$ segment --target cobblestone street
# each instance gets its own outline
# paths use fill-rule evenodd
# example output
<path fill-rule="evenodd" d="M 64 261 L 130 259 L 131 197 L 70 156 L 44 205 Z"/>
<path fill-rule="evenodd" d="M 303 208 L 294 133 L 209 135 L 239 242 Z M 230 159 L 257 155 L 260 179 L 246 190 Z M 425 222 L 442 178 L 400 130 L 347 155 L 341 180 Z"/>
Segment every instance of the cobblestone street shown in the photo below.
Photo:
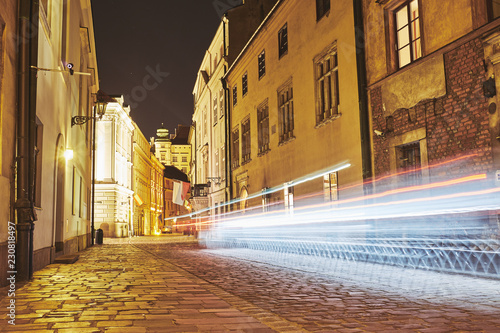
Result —
<path fill-rule="evenodd" d="M 168 235 L 159 237 L 140 237 L 129 239 L 105 239 L 105 244 L 81 252 L 79 260 L 73 264 L 55 264 L 35 273 L 35 279 L 16 290 L 16 326 L 9 325 L 7 316 L 9 300 L 6 296 L 1 300 L 2 331 L 25 332 L 187 332 L 350 332 L 500 332 L 500 305 L 499 282 L 455 276 L 455 280 L 433 282 L 438 285 L 452 285 L 447 291 L 457 289 L 457 297 L 431 292 L 432 283 L 426 280 L 405 294 L 400 290 L 379 284 L 378 280 L 387 276 L 373 274 L 366 280 L 373 280 L 373 284 L 357 283 L 355 277 L 350 279 L 299 269 L 280 268 L 279 263 L 254 257 L 250 254 L 201 249 L 192 237 Z M 389 275 L 398 274 L 406 279 L 403 274 L 383 266 L 383 271 Z M 463 285 L 469 285 L 468 289 L 458 291 Z M 417 280 L 424 276 L 414 272 Z"/>

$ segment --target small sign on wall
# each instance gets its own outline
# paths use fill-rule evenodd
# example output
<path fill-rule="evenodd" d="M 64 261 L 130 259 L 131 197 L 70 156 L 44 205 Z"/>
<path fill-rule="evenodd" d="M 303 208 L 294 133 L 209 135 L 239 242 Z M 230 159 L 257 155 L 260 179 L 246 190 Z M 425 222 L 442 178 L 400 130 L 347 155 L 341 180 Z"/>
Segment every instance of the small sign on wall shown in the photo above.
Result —
<path fill-rule="evenodd" d="M 495 181 L 497 186 L 500 186 L 500 170 L 497 170 L 495 174 Z"/>

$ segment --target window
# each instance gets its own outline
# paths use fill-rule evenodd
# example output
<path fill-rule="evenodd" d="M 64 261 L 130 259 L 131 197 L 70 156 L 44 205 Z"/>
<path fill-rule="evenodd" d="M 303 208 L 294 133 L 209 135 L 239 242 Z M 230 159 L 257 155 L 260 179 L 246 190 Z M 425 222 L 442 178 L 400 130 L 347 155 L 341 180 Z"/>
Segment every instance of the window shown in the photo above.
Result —
<path fill-rule="evenodd" d="M 213 99 L 213 125 L 217 124 L 218 116 L 218 101 L 217 94 L 216 94 Z"/>
<path fill-rule="evenodd" d="M 246 71 L 245 73 L 242 77 L 242 96 L 244 97 L 248 92 L 248 76 Z"/>
<path fill-rule="evenodd" d="M 286 54 L 287 54 L 288 50 L 288 41 L 287 24 L 285 24 L 280 30 L 278 34 L 279 48 L 279 58 L 280 58 Z"/>
<path fill-rule="evenodd" d="M 293 137 L 294 121 L 293 98 L 293 88 L 291 83 L 292 82 L 288 83 L 278 91 L 279 113 L 279 136 L 280 134 L 279 142 L 282 143 L 287 141 Z"/>
<path fill-rule="evenodd" d="M 265 102 L 258 106 L 257 110 L 258 132 L 258 150 L 259 154 L 260 154 L 269 150 L 269 112 L 268 101 L 266 100 Z"/>
<path fill-rule="evenodd" d="M 243 163 L 244 163 L 250 160 L 251 154 L 251 147 L 250 126 L 250 118 L 248 117 L 247 119 L 242 122 L 242 159 Z"/>
<path fill-rule="evenodd" d="M 182 156 L 182 162 L 186 163 L 187 161 L 188 163 L 187 157 L 188 156 Z"/>
<path fill-rule="evenodd" d="M 258 63 L 259 79 L 260 79 L 264 76 L 266 72 L 265 55 L 265 50 L 263 50 L 261 54 L 258 57 Z"/>
<path fill-rule="evenodd" d="M 316 102 L 316 123 L 318 124 L 334 116 L 338 115 L 339 99 L 339 90 L 338 86 L 339 82 L 338 77 L 338 64 L 336 51 L 329 51 L 326 56 L 321 56 L 316 59 L 315 63 L 316 79 L 317 77 L 316 88 L 317 97 Z"/>
<path fill-rule="evenodd" d="M 237 86 L 236 84 L 233 88 L 233 106 L 237 105 Z"/>
<path fill-rule="evenodd" d="M 203 136 L 206 137 L 208 133 L 208 129 L 207 112 L 207 108 L 206 105 L 203 111 L 203 118 L 204 126 L 203 128 L 204 132 Z"/>
<path fill-rule="evenodd" d="M 220 177 L 219 174 L 219 149 L 217 149 L 219 148 L 215 149 L 215 159 L 214 157 L 215 165 L 215 172 L 214 176 L 216 177 Z"/>
<path fill-rule="evenodd" d="M 172 162 L 176 163 L 177 161 L 177 156 L 173 156 L 172 158 Z"/>
<path fill-rule="evenodd" d="M 239 166 L 239 129 L 235 129 L 232 133 L 232 153 L 231 155 L 232 159 L 231 163 L 233 169 Z"/>
<path fill-rule="evenodd" d="M 330 9 L 330 0 L 316 0 L 316 4 L 317 18 L 318 22 L 326 13 L 328 13 Z"/>
<path fill-rule="evenodd" d="M 223 88 L 221 88 L 219 94 L 219 101 L 220 117 L 223 117 L 224 115 L 224 92 Z"/>
<path fill-rule="evenodd" d="M 397 57 L 399 68 L 403 67 L 414 61 L 422 56 L 421 44 L 420 25 L 418 2 L 418 0 L 413 0 L 407 2 L 402 6 L 395 10 L 394 16 L 396 31 L 396 43 Z"/>
<path fill-rule="evenodd" d="M 288 214 L 293 215 L 294 211 L 294 187 L 289 185 L 289 183 L 285 183 L 284 186 L 284 198 L 285 210 Z"/>
<path fill-rule="evenodd" d="M 400 179 L 404 186 L 415 185 L 420 184 L 421 180 L 421 168 L 420 147 L 420 143 L 419 141 L 411 143 L 402 145 L 396 147 L 396 155 L 398 163 L 398 167 L 400 172 Z"/>
<path fill-rule="evenodd" d="M 220 172 L 221 180 L 224 181 L 225 179 L 225 174 L 226 170 L 225 165 L 225 148 L 224 144 L 221 148 L 221 152 L 219 158 L 220 158 L 220 162 L 219 164 L 220 168 Z"/>
<path fill-rule="evenodd" d="M 496 0 L 489 0 L 487 1 L 488 11 L 488 17 L 489 21 L 491 21 L 499 17 L 500 17 L 500 2 Z"/>
<path fill-rule="evenodd" d="M 338 172 L 334 172 L 323 176 L 325 177 L 324 178 L 324 186 L 323 184 L 324 200 L 325 202 L 332 201 L 337 201 L 338 199 Z"/>

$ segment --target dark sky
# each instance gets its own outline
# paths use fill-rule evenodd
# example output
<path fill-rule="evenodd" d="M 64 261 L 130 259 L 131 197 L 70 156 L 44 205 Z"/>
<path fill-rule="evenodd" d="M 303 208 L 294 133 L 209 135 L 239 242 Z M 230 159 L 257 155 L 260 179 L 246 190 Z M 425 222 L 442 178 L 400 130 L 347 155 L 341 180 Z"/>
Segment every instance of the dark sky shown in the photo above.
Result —
<path fill-rule="evenodd" d="M 132 107 L 131 116 L 137 123 L 147 139 L 155 135 L 157 129 L 163 122 L 172 134 L 177 124 L 190 125 L 193 111 L 192 91 L 199 66 L 220 22 L 221 8 L 228 7 L 235 0 L 92 0 L 94 24 L 100 84 L 100 88 L 110 95 L 124 95 L 128 104 Z"/>

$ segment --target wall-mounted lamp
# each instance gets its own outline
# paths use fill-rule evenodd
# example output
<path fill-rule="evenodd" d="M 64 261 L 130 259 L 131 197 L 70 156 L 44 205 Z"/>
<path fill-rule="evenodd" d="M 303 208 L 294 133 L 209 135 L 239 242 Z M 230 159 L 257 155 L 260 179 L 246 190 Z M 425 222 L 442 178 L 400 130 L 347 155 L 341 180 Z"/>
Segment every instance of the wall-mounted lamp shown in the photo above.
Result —
<path fill-rule="evenodd" d="M 72 149 L 67 148 L 64 153 L 64 158 L 65 156 L 66 161 L 72 160 L 74 155 L 74 153 Z"/>
<path fill-rule="evenodd" d="M 92 119 L 101 119 L 104 114 L 105 114 L 106 110 L 107 104 L 114 101 L 114 100 L 101 90 L 99 90 L 96 95 L 96 100 L 94 104 L 94 116 L 76 116 L 72 117 L 71 122 L 71 126 L 78 125 L 82 125 L 86 123 Z"/>
<path fill-rule="evenodd" d="M 377 136 L 382 137 L 386 136 L 385 135 L 385 133 L 381 131 L 377 130 L 374 130 L 374 132 Z"/>

